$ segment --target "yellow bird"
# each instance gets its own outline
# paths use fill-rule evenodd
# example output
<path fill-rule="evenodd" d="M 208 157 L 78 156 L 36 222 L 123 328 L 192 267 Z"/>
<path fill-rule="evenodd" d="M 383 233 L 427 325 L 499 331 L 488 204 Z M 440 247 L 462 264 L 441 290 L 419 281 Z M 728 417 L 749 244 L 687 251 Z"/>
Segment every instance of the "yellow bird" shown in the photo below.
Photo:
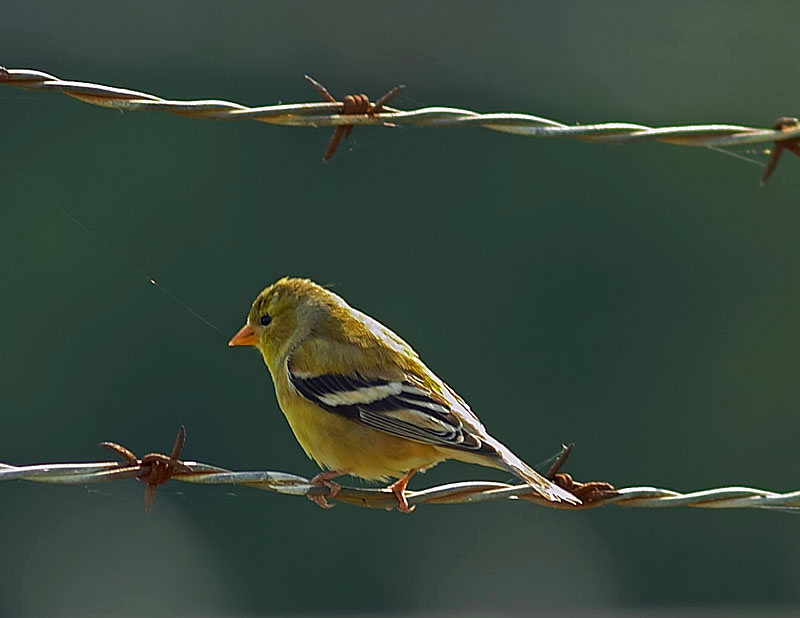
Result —
<path fill-rule="evenodd" d="M 332 497 L 341 487 L 331 480 L 346 473 L 368 480 L 399 479 L 389 486 L 397 498 L 399 511 L 410 512 L 404 491 L 412 475 L 450 459 L 506 470 L 530 485 L 537 494 L 553 502 L 581 503 L 575 496 L 547 480 L 489 434 L 467 403 L 450 387 L 425 366 L 413 348 L 383 324 L 348 305 L 341 297 L 307 279 L 283 278 L 262 291 L 254 300 L 245 325 L 230 341 L 229 346 L 255 346 L 260 351 L 272 377 L 279 404 L 295 436 L 307 455 L 326 470 L 314 477 L 313 482 L 328 487 Z M 330 507 L 324 496 L 309 497 L 322 507 Z"/>

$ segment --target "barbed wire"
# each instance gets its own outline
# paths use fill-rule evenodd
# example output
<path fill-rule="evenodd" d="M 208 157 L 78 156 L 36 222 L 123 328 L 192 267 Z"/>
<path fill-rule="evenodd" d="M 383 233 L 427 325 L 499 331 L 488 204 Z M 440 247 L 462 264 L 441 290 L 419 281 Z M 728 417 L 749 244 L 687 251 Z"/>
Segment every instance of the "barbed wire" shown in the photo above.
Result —
<path fill-rule="evenodd" d="M 170 480 L 207 485 L 238 485 L 294 496 L 318 496 L 359 507 L 393 510 L 399 502 L 390 489 L 374 489 L 343 486 L 333 492 L 330 487 L 296 474 L 271 471 L 235 471 L 195 461 L 182 461 L 177 458 L 185 440 L 185 429 L 181 428 L 171 455 L 151 453 L 138 460 L 128 449 L 115 443 L 105 442 L 100 445 L 121 455 L 123 462 L 57 463 L 16 466 L 0 463 L 0 481 L 26 481 L 65 485 L 84 485 L 135 478 L 147 483 L 145 510 L 150 512 L 157 487 Z M 544 506 L 566 510 L 582 510 L 611 505 L 623 507 L 646 508 L 687 507 L 713 509 L 733 509 L 750 508 L 800 512 L 800 491 L 781 493 L 746 487 L 725 487 L 687 493 L 647 486 L 616 489 L 606 482 L 578 483 L 566 474 L 557 472 L 572 450 L 570 445 L 564 447 L 546 476 L 583 499 L 580 505 L 550 502 L 533 493 L 529 486 L 486 481 L 469 481 L 446 484 L 416 491 L 406 490 L 405 495 L 410 507 L 422 504 L 465 504 L 522 499 Z"/>
<path fill-rule="evenodd" d="M 364 95 L 348 95 L 338 102 L 320 83 L 306 77 L 326 102 L 250 107 L 223 100 L 167 100 L 148 93 L 83 82 L 65 81 L 39 70 L 0 68 L 0 83 L 31 90 L 55 90 L 93 105 L 129 111 L 153 110 L 206 119 L 245 119 L 290 126 L 337 126 L 322 160 L 331 158 L 341 137 L 347 139 L 354 125 L 409 125 L 444 128 L 477 127 L 531 137 L 566 138 L 605 143 L 655 141 L 687 146 L 717 148 L 774 141 L 775 147 L 761 182 L 770 177 L 784 149 L 800 156 L 800 122 L 795 118 L 781 117 L 771 129 L 722 124 L 655 127 L 619 122 L 572 126 L 537 116 L 515 113 L 482 114 L 470 110 L 448 107 L 429 107 L 406 111 L 389 107 L 385 104 L 403 88 L 399 85 L 373 103 Z M 125 459 L 123 464 L 112 462 L 41 464 L 26 466 L 0 465 L 0 481 L 23 480 L 44 483 L 80 485 L 134 478 L 146 482 L 145 507 L 149 513 L 158 486 L 171 479 L 188 483 L 242 485 L 289 495 L 318 496 L 363 507 L 393 509 L 398 502 L 391 490 L 343 487 L 337 492 L 299 475 L 269 471 L 234 471 L 203 463 L 178 459 L 186 435 L 182 429 L 170 456 L 152 452 L 141 459 L 117 443 L 102 443 Z M 549 475 L 584 500 L 580 506 L 549 502 L 532 493 L 529 486 L 480 481 L 453 483 L 405 493 L 409 504 L 457 504 L 522 499 L 550 507 L 572 510 L 610 505 L 646 508 L 666 507 L 800 509 L 800 491 L 781 493 L 746 487 L 724 487 L 685 494 L 655 487 L 632 487 L 617 489 L 604 482 L 577 483 L 554 467 Z M 559 466 L 570 452 L 564 450 Z"/>
<path fill-rule="evenodd" d="M 572 126 L 550 119 L 524 113 L 482 113 L 454 107 L 427 107 L 411 110 L 401 110 L 384 105 L 405 86 L 397 86 L 373 104 L 366 95 L 348 95 L 339 102 L 319 83 L 307 76 L 307 80 L 326 101 L 318 103 L 298 103 L 251 107 L 224 100 L 172 100 L 133 90 L 77 81 L 67 81 L 37 70 L 0 68 L 0 84 L 32 90 L 58 91 L 90 104 L 127 111 L 164 111 L 188 117 L 222 120 L 245 119 L 279 125 L 314 127 L 333 126 L 337 127 L 322 160 L 328 161 L 342 136 L 346 139 L 355 125 L 409 125 L 438 128 L 480 127 L 495 131 L 537 138 L 568 138 L 599 143 L 621 143 L 653 141 L 685 146 L 720 148 L 750 144 L 775 143 L 772 154 L 761 180 L 762 185 L 773 172 L 783 151 L 787 150 L 800 156 L 800 121 L 793 117 L 780 117 L 770 129 L 727 124 L 705 124 L 656 127 L 624 122 L 612 122 Z"/>

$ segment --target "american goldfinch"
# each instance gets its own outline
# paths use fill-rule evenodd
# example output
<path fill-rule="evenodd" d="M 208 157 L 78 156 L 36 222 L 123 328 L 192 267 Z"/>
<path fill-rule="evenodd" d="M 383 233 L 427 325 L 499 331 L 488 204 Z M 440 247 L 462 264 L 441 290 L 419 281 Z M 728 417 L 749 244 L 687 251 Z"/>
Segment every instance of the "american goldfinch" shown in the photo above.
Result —
<path fill-rule="evenodd" d="M 399 511 L 410 512 L 404 491 L 412 475 L 450 458 L 509 471 L 529 485 L 537 494 L 553 502 L 581 503 L 575 496 L 547 480 L 489 434 L 465 401 L 423 363 L 413 348 L 383 324 L 348 305 L 341 297 L 307 279 L 283 278 L 262 291 L 254 300 L 246 323 L 230 341 L 229 346 L 254 346 L 259 350 L 273 379 L 277 400 L 295 436 L 307 455 L 327 470 L 313 478 L 314 482 L 328 487 L 332 496 L 341 487 L 331 480 L 346 473 L 369 480 L 400 479 L 389 486 L 397 498 Z M 321 506 L 330 506 L 322 495 L 311 498 Z"/>

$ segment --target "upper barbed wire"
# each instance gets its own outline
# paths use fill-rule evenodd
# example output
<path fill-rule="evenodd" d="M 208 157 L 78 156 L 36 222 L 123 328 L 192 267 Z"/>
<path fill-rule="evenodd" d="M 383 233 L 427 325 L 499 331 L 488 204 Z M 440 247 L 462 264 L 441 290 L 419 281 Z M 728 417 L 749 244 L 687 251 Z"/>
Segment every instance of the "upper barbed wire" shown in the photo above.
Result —
<path fill-rule="evenodd" d="M 725 124 L 682 125 L 657 127 L 621 122 L 613 122 L 571 126 L 554 120 L 523 113 L 479 113 L 471 110 L 451 107 L 426 107 L 406 111 L 382 105 L 365 112 L 363 108 L 348 108 L 346 101 L 328 101 L 316 103 L 298 103 L 251 107 L 224 100 L 170 100 L 139 91 L 79 81 L 67 81 L 41 71 L 28 69 L 8 69 L 0 66 L 0 83 L 30 90 L 55 90 L 93 105 L 129 111 L 164 111 L 190 117 L 222 120 L 247 119 L 279 125 L 315 127 L 329 126 L 350 127 L 357 125 L 408 125 L 444 128 L 480 127 L 501 132 L 540 138 L 568 138 L 601 143 L 619 143 L 653 141 L 685 146 L 720 148 L 762 143 L 785 144 L 786 149 L 800 155 L 800 122 L 795 118 L 783 117 L 771 128 L 764 128 Z M 770 175 L 783 148 L 776 148 L 761 183 Z"/>

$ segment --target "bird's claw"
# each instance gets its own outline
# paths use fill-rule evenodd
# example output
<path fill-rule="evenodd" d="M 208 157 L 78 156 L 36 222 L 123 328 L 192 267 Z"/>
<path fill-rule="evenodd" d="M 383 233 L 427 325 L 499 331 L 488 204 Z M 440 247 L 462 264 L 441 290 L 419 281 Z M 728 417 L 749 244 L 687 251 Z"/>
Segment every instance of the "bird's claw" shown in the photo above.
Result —
<path fill-rule="evenodd" d="M 325 496 L 321 495 L 316 495 L 306 494 L 308 499 L 316 504 L 320 507 L 324 509 L 329 509 L 334 508 L 335 504 L 330 503 Z"/>
<path fill-rule="evenodd" d="M 410 506 L 404 493 L 409 481 L 416 471 L 412 469 L 407 472 L 402 478 L 389 485 L 388 487 L 397 499 L 397 503 L 396 507 L 388 508 L 386 509 L 390 511 L 396 508 L 398 512 L 409 514 L 413 512 L 416 507 L 415 505 Z"/>
<path fill-rule="evenodd" d="M 416 505 L 410 505 L 404 495 L 400 492 L 399 494 L 395 492 L 398 502 L 395 508 L 399 512 L 407 514 L 411 513 L 416 509 Z M 389 508 L 390 511 L 395 509 Z"/>
<path fill-rule="evenodd" d="M 310 484 L 320 487 L 324 487 L 328 489 L 328 495 L 314 494 L 306 494 L 306 497 L 323 509 L 332 509 L 335 505 L 328 502 L 328 498 L 333 498 L 341 491 L 341 485 L 331 479 L 342 475 L 338 472 L 334 471 L 326 471 L 316 475 L 310 480 Z"/>

